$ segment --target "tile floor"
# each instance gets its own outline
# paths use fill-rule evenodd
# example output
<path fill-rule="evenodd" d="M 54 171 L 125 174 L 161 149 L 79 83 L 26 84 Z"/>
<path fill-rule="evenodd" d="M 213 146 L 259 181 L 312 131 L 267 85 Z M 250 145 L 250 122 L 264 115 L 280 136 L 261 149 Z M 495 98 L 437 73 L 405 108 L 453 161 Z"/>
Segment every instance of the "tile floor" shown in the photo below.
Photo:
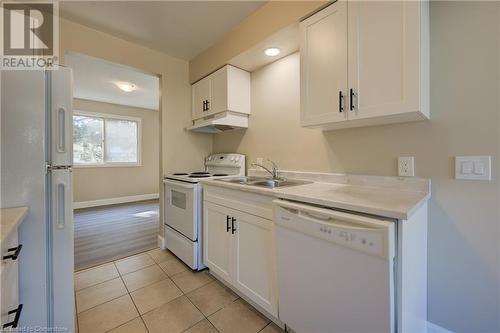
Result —
<path fill-rule="evenodd" d="M 97 333 L 101 332 L 124 333 L 190 332 L 194 333 L 211 332 L 274 333 L 283 331 L 259 313 L 251 306 L 204 271 L 195 273 L 169 252 L 156 249 L 75 273 L 75 288 L 79 333 Z"/>

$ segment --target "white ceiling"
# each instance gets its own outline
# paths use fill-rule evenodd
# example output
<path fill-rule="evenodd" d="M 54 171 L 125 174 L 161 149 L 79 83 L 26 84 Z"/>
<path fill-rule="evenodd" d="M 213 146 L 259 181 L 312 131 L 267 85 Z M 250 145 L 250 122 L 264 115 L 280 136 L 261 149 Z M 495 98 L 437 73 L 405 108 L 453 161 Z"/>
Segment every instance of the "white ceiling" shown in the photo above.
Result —
<path fill-rule="evenodd" d="M 71 20 L 143 45 L 182 59 L 190 60 L 212 45 L 227 32 L 265 3 L 264 1 L 60 1 L 60 12 L 62 16 Z"/>
<path fill-rule="evenodd" d="M 284 28 L 263 40 L 230 60 L 229 64 L 251 72 L 293 53 L 299 50 L 299 25 L 298 23 L 292 24 Z M 271 47 L 276 47 L 280 49 L 280 54 L 276 56 L 272 57 L 265 55 L 264 50 Z"/>
<path fill-rule="evenodd" d="M 74 97 L 84 99 L 110 103 L 145 108 L 155 110 L 159 110 L 159 77 L 143 73 L 127 66 L 113 63 L 100 59 L 72 52 L 68 52 L 64 57 L 65 65 L 73 69 L 74 81 Z M 130 92 L 124 92 L 116 86 L 115 82 L 129 82 L 137 85 L 137 90 Z"/>

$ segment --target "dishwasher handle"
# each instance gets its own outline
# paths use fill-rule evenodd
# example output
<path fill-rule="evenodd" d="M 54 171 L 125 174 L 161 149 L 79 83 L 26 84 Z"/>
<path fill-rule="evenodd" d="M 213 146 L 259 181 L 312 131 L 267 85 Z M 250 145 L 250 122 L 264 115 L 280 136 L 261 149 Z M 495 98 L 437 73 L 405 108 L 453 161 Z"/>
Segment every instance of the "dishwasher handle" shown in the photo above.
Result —
<path fill-rule="evenodd" d="M 292 203 L 286 203 L 284 206 L 281 201 L 277 201 L 277 206 L 287 211 L 292 214 L 299 216 L 300 215 L 306 215 L 312 218 L 323 221 L 328 221 L 332 220 L 332 217 L 330 216 L 325 215 L 316 213 L 309 211 L 303 210 L 299 205 Z"/>
<path fill-rule="evenodd" d="M 382 218 L 371 217 L 338 211 L 327 208 L 318 207 L 311 205 L 281 200 L 274 200 L 273 202 L 277 208 L 278 207 L 286 211 L 290 214 L 297 215 L 298 217 L 305 218 L 313 222 L 333 224 L 337 224 L 339 227 L 357 229 L 374 229 L 385 228 L 388 224 L 392 224 L 392 221 L 388 221 Z"/>
<path fill-rule="evenodd" d="M 363 226 L 349 222 L 345 222 L 341 220 L 336 219 L 330 216 L 328 216 L 314 212 L 305 211 L 299 210 L 295 210 L 295 212 L 289 208 L 286 208 L 282 206 L 280 207 L 284 209 L 293 214 L 297 216 L 297 218 L 301 218 L 310 222 L 324 224 L 325 226 L 329 226 L 339 228 L 346 230 L 357 231 L 371 231 L 378 230 L 378 228 Z"/>
<path fill-rule="evenodd" d="M 313 212 L 303 211 L 302 214 L 311 218 L 322 221 L 332 221 L 333 219 L 332 217 L 323 215 L 321 214 L 315 213 Z"/>

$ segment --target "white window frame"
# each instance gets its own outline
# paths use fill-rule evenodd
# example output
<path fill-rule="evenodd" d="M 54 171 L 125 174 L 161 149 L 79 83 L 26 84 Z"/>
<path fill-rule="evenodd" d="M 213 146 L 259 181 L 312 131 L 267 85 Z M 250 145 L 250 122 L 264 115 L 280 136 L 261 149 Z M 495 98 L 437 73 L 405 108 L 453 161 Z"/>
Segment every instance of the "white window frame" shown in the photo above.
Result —
<path fill-rule="evenodd" d="M 105 119 L 116 120 L 124 120 L 133 121 L 137 122 L 137 162 L 109 162 L 103 161 L 103 163 L 87 163 L 83 164 L 79 163 L 73 163 L 73 167 L 80 168 L 112 167 L 142 167 L 142 119 L 138 117 L 132 117 L 120 115 L 104 113 L 100 113 L 76 110 L 75 109 L 72 116 L 83 116 L 88 117 L 99 118 L 103 119 L 103 147 L 104 161 L 105 159 L 106 149 L 105 144 L 106 146 Z"/>

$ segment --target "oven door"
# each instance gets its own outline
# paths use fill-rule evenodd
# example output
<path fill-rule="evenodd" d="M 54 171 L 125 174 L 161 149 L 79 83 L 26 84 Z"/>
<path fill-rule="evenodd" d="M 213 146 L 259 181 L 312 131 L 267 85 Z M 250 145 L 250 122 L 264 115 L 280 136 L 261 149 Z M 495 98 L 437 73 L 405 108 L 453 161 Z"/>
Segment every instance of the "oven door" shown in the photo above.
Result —
<path fill-rule="evenodd" d="M 192 241 L 197 241 L 198 234 L 197 230 L 198 220 L 200 216 L 201 188 L 200 184 L 194 184 L 171 180 L 165 180 L 164 185 L 165 197 L 164 195 L 165 217 L 165 223 L 173 229 L 177 231 Z"/>

